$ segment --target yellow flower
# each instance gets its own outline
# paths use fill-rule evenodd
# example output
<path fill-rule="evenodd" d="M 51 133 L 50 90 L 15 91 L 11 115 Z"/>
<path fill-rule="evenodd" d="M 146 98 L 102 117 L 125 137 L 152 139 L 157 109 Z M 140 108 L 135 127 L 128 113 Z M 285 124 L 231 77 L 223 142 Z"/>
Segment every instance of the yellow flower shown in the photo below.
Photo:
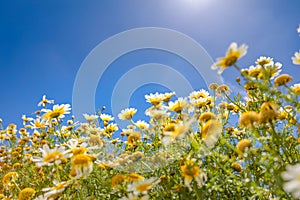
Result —
<path fill-rule="evenodd" d="M 223 94 L 229 95 L 231 91 L 230 90 L 230 89 L 227 85 L 223 84 L 219 86 L 216 90 L 216 94 L 220 96 Z"/>
<path fill-rule="evenodd" d="M 292 57 L 292 60 L 293 64 L 298 65 L 300 65 L 300 50 L 299 52 L 295 52 L 294 57 Z"/>
<path fill-rule="evenodd" d="M 181 97 L 179 99 L 174 102 L 170 102 L 169 105 L 169 110 L 179 113 L 186 107 L 187 103 L 186 99 Z"/>
<path fill-rule="evenodd" d="M 118 126 L 116 125 L 118 124 L 112 123 L 110 124 L 108 124 L 104 129 L 104 130 L 106 133 L 111 134 L 119 130 Z"/>
<path fill-rule="evenodd" d="M 93 157 L 89 155 L 83 154 L 78 154 L 74 156 L 73 156 L 71 160 L 72 162 L 72 169 L 75 169 L 76 173 L 76 177 L 75 178 L 77 179 L 82 177 L 85 178 L 93 171 Z"/>
<path fill-rule="evenodd" d="M 239 122 L 240 126 L 245 127 L 251 127 L 254 123 L 258 122 L 260 118 L 259 114 L 253 111 L 247 111 L 249 112 L 242 113 L 239 119 Z"/>
<path fill-rule="evenodd" d="M 300 95 L 300 83 L 296 84 L 294 84 L 291 88 L 291 89 L 296 95 Z"/>
<path fill-rule="evenodd" d="M 127 191 L 133 191 L 133 194 L 147 194 L 148 190 L 152 188 L 152 187 L 160 182 L 160 180 L 156 178 L 152 177 L 152 178 L 141 180 L 132 184 L 129 184 L 127 187 Z"/>
<path fill-rule="evenodd" d="M 124 120 L 131 120 L 133 116 L 137 111 L 137 109 L 133 108 L 125 108 L 127 109 L 120 111 L 122 112 L 118 114 L 119 119 Z"/>
<path fill-rule="evenodd" d="M 209 85 L 209 89 L 212 90 L 216 90 L 218 88 L 218 84 L 216 83 L 212 83 Z"/>
<path fill-rule="evenodd" d="M 182 175 L 184 179 L 184 183 L 191 191 L 191 187 L 190 184 L 194 178 L 195 180 L 200 187 L 202 187 L 207 179 L 206 173 L 205 175 L 196 164 L 194 160 L 188 160 L 186 161 L 185 161 L 184 165 L 181 166 Z"/>
<path fill-rule="evenodd" d="M 52 198 L 60 196 L 61 194 L 71 182 L 72 181 L 68 181 L 58 182 L 57 180 L 53 180 L 53 183 L 55 186 L 47 188 L 42 189 L 42 191 L 46 192 L 43 197 L 45 199 L 52 199 Z"/>
<path fill-rule="evenodd" d="M 127 143 L 128 145 L 132 145 L 136 143 L 137 141 L 141 139 L 141 134 L 139 132 L 133 131 L 132 133 L 131 131 L 127 139 Z"/>
<path fill-rule="evenodd" d="M 256 65 L 258 66 L 253 67 L 255 66 L 250 66 L 249 69 L 246 69 L 242 71 L 248 70 L 247 71 L 249 76 L 256 78 L 258 77 L 261 72 L 261 70 L 262 70 L 260 65 Z"/>
<path fill-rule="evenodd" d="M 161 103 L 164 99 L 164 95 L 162 94 L 160 94 L 156 92 L 155 94 L 145 95 L 146 100 L 154 106 L 155 106 Z"/>
<path fill-rule="evenodd" d="M 164 93 L 163 96 L 163 101 L 165 102 L 169 102 L 172 96 L 173 97 L 175 94 L 175 92 L 167 92 L 169 93 Z"/>
<path fill-rule="evenodd" d="M 32 122 L 29 123 L 33 126 L 31 127 L 35 129 L 40 129 L 46 127 L 48 125 L 45 119 L 42 119 L 42 120 L 39 118 L 36 119 Z"/>
<path fill-rule="evenodd" d="M 279 111 L 280 107 L 279 105 L 273 102 L 264 102 L 261 107 L 259 115 L 259 122 L 262 123 L 266 123 L 276 119 L 279 115 Z"/>
<path fill-rule="evenodd" d="M 113 176 L 111 180 L 112 187 L 113 187 L 117 186 L 121 184 L 126 180 L 126 176 L 125 176 L 122 174 L 118 174 L 114 176 Z"/>
<path fill-rule="evenodd" d="M 143 130 L 148 129 L 149 128 L 149 124 L 142 120 L 138 120 L 135 124 L 137 127 Z"/>
<path fill-rule="evenodd" d="M 25 126 L 27 122 L 33 121 L 33 118 L 27 117 L 25 116 L 27 115 L 22 115 L 23 125 Z"/>
<path fill-rule="evenodd" d="M 218 120 L 212 119 L 210 120 L 208 120 L 202 128 L 202 138 L 203 140 L 206 144 L 209 147 L 213 146 L 218 140 L 222 132 L 222 125 Z"/>
<path fill-rule="evenodd" d="M 131 182 L 137 182 L 141 180 L 144 180 L 144 177 L 138 174 L 134 173 L 129 173 L 131 174 L 126 175 L 126 179 Z"/>
<path fill-rule="evenodd" d="M 198 91 L 194 91 L 190 93 L 189 98 L 192 99 L 207 98 L 209 95 L 208 91 L 207 91 L 203 89 L 202 89 Z"/>
<path fill-rule="evenodd" d="M 46 99 L 46 95 L 43 95 L 42 99 L 38 104 L 38 106 L 41 106 L 46 107 L 47 104 L 53 104 L 54 102 L 54 100 L 50 100 Z"/>
<path fill-rule="evenodd" d="M 215 114 L 211 112 L 206 112 L 202 114 L 201 114 L 199 118 L 199 121 L 202 122 L 206 122 L 213 119 L 214 120 L 218 119 L 217 118 Z"/>
<path fill-rule="evenodd" d="M 35 194 L 36 192 L 34 189 L 30 188 L 26 188 L 24 189 L 19 193 L 18 200 L 31 200 Z"/>
<path fill-rule="evenodd" d="M 240 172 L 242 171 L 242 167 L 238 162 L 237 164 L 236 162 L 231 165 L 231 166 L 235 171 Z"/>
<path fill-rule="evenodd" d="M 88 141 L 88 144 L 91 146 L 95 146 L 102 147 L 104 143 L 101 138 L 100 136 L 96 135 L 90 134 Z"/>
<path fill-rule="evenodd" d="M 210 67 L 213 69 L 218 69 L 219 67 L 218 73 L 221 74 L 226 68 L 235 64 L 237 60 L 246 55 L 248 46 L 244 44 L 239 47 L 238 48 L 237 43 L 231 43 L 226 53 L 226 56 L 222 58 L 217 58 L 217 61 Z"/>
<path fill-rule="evenodd" d="M 274 63 L 273 58 L 270 57 L 260 56 L 255 63 L 260 66 L 264 67 L 273 65 Z"/>
<path fill-rule="evenodd" d="M 99 117 L 98 115 L 93 115 L 83 114 L 83 115 L 87 122 L 92 123 L 92 122 L 96 122 Z"/>
<path fill-rule="evenodd" d="M 287 83 L 292 81 L 293 79 L 290 75 L 286 74 L 281 74 L 283 75 L 278 76 L 274 81 L 275 86 L 279 86 L 284 85 Z"/>
<path fill-rule="evenodd" d="M 43 113 L 44 111 L 45 113 L 43 116 L 43 118 L 49 121 L 52 121 L 50 120 L 55 119 L 64 118 L 64 114 L 69 114 L 71 109 L 69 104 L 62 104 L 60 105 L 54 105 L 52 110 L 48 109 L 42 109 Z"/>
<path fill-rule="evenodd" d="M 17 131 L 17 126 L 14 124 L 9 124 L 6 129 L 7 134 L 10 135 L 15 135 Z"/>
<path fill-rule="evenodd" d="M 163 137 L 162 142 L 165 146 L 166 145 L 170 144 L 173 140 L 183 138 L 186 134 L 190 128 L 191 124 L 192 124 L 193 120 L 189 120 L 191 121 L 183 122 L 179 122 L 176 124 L 170 124 L 170 126 L 166 126 L 163 132 Z"/>
<path fill-rule="evenodd" d="M 17 179 L 18 177 L 18 173 L 16 172 L 9 172 L 3 176 L 2 180 L 2 184 L 5 186 L 6 186 L 12 181 Z"/>
<path fill-rule="evenodd" d="M 65 151 L 65 147 L 63 146 L 55 147 L 52 149 L 51 150 L 47 144 L 45 144 L 41 150 L 40 148 L 41 154 L 42 152 L 42 157 L 34 156 L 32 157 L 32 161 L 35 162 L 38 167 L 45 166 L 43 165 L 50 166 L 54 164 L 54 163 L 59 164 L 66 158 L 68 158 L 72 155 L 68 153 L 70 152 L 69 151 Z"/>
<path fill-rule="evenodd" d="M 236 148 L 240 151 L 244 153 L 245 152 L 252 146 L 251 143 L 252 142 L 248 139 L 243 139 L 239 141 Z"/>
<path fill-rule="evenodd" d="M 106 122 L 108 122 L 114 120 L 114 117 L 110 116 L 112 115 L 105 114 L 101 114 L 100 117 L 100 119 Z"/>

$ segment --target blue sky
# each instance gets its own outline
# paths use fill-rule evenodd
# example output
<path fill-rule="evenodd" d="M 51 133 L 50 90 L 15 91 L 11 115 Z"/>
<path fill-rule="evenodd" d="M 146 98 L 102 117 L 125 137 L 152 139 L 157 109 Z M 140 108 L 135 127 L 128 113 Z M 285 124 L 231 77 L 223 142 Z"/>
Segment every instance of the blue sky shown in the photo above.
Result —
<path fill-rule="evenodd" d="M 73 85 L 78 71 L 83 61 L 98 44 L 110 37 L 121 32 L 135 28 L 148 27 L 160 27 L 175 30 L 187 35 L 203 46 L 212 58 L 223 56 L 230 42 L 244 43 L 249 46 L 248 53 L 238 64 L 242 67 L 249 67 L 261 55 L 274 57 L 274 60 L 283 63 L 283 72 L 293 75 L 295 83 L 300 81 L 300 67 L 292 64 L 291 56 L 300 49 L 300 38 L 296 31 L 300 21 L 300 0 L 283 1 L 279 0 L 229 0 L 225 1 L 209 0 L 109 0 L 103 1 L 95 0 L 83 1 L 75 0 L 51 1 L 29 0 L 25 1 L 9 0 L 0 1 L 0 87 L 1 91 L 0 106 L 0 116 L 6 125 L 12 122 L 20 124 L 22 114 L 29 115 L 38 109 L 37 104 L 44 94 L 57 103 L 72 103 Z M 134 66 L 153 62 L 162 63 L 178 69 L 183 69 L 187 78 L 196 81 L 188 63 L 174 55 L 161 51 L 145 49 L 127 54 L 116 60 L 107 70 L 99 83 L 95 100 L 97 109 L 106 104 L 109 114 L 110 93 L 114 84 L 122 74 Z M 143 99 L 145 93 L 167 90 L 157 85 L 147 85 L 134 92 L 129 105 L 143 109 L 146 104 Z M 235 77 L 239 74 L 233 69 L 228 69 L 222 75 L 225 82 L 234 84 Z M 199 78 L 199 89 L 207 87 Z"/>

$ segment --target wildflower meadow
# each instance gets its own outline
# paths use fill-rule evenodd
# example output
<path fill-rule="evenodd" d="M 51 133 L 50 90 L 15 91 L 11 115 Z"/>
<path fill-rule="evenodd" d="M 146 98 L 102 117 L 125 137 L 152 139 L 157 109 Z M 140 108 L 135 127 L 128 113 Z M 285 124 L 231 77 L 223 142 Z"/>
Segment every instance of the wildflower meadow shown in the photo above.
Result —
<path fill-rule="evenodd" d="M 128 126 L 122 130 L 115 122 L 113 116 L 104 109 L 100 109 L 98 113 L 82 113 L 87 121 L 79 122 L 71 114 L 71 104 L 56 104 L 45 95 L 38 104 L 39 110 L 32 116 L 23 115 L 23 126 L 18 127 L 13 123 L 4 128 L 0 120 L 0 199 L 7 200 L 12 199 L 27 200 L 84 199 L 88 200 L 97 199 L 143 200 L 152 199 L 296 199 L 300 197 L 300 158 L 299 154 L 300 142 L 299 104 L 300 86 L 292 75 L 280 73 L 283 67 L 277 58 L 260 56 L 248 67 L 239 66 L 239 60 L 247 54 L 248 45 L 231 43 L 224 57 L 218 58 L 211 68 L 220 74 L 225 70 L 239 70 L 240 76 L 235 80 L 245 93 L 233 95 L 229 86 L 210 83 L 208 90 L 202 89 L 192 92 L 186 97 L 177 97 L 175 92 L 146 94 L 145 98 L 149 106 L 144 112 L 149 119 L 148 121 L 136 119 L 137 108 L 125 108 L 119 113 L 118 118 L 127 122 Z M 293 65 L 300 65 L 300 52 L 296 52 L 292 57 Z"/>

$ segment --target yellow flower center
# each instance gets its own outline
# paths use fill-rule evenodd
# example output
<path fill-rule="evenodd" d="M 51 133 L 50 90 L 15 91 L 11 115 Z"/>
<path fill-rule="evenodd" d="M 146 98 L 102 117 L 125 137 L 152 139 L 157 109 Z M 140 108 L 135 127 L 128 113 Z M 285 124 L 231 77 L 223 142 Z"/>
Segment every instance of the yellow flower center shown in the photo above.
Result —
<path fill-rule="evenodd" d="M 141 183 L 143 184 L 139 184 L 138 187 L 137 185 L 135 189 L 140 192 L 142 192 L 146 191 L 151 187 L 152 183 Z"/>
<path fill-rule="evenodd" d="M 231 65 L 235 64 L 239 57 L 239 56 L 238 52 L 234 52 L 236 53 L 232 53 L 232 54 L 225 57 L 223 63 L 224 63 L 224 67 L 233 66 Z"/>
<path fill-rule="evenodd" d="M 35 193 L 35 190 L 31 188 L 26 188 L 22 190 L 19 195 L 18 200 L 31 200 Z"/>
<path fill-rule="evenodd" d="M 58 111 L 54 111 L 50 113 L 49 116 L 51 118 L 58 118 L 61 114 L 62 113 Z"/>
<path fill-rule="evenodd" d="M 200 168 L 196 166 L 193 166 L 185 165 L 181 167 L 181 169 L 183 173 L 184 176 L 188 176 L 195 177 L 199 174 L 200 170 Z"/>
<path fill-rule="evenodd" d="M 87 149 L 83 147 L 76 147 L 72 149 L 72 152 L 74 156 L 79 154 L 83 154 L 88 151 L 87 150 Z"/>
<path fill-rule="evenodd" d="M 140 180 L 143 180 L 145 178 L 137 174 L 133 173 L 130 174 L 128 174 L 127 177 L 130 181 L 136 182 Z"/>
<path fill-rule="evenodd" d="M 77 154 L 79 155 L 75 155 L 72 160 L 72 162 L 73 166 L 78 168 L 86 166 L 88 166 L 92 161 L 91 157 L 87 155 L 83 154 Z"/>
<path fill-rule="evenodd" d="M 60 183 L 54 187 L 53 186 L 53 190 L 59 190 L 63 189 L 67 186 L 67 182 L 63 182 L 61 183 Z"/>
<path fill-rule="evenodd" d="M 43 160 L 45 162 L 46 162 L 50 163 L 55 161 L 56 160 L 60 159 L 62 156 L 63 155 L 59 152 L 54 152 L 46 156 Z"/>

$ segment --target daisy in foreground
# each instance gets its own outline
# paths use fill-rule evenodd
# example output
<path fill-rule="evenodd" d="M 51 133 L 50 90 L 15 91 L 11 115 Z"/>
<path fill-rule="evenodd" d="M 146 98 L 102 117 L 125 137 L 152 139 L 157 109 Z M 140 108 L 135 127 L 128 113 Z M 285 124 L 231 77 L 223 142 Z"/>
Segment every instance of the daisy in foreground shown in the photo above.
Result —
<path fill-rule="evenodd" d="M 45 192 L 47 192 L 42 196 L 39 198 L 44 199 L 52 199 L 52 198 L 54 199 L 55 197 L 59 197 L 66 188 L 71 182 L 72 181 L 68 181 L 60 182 L 56 180 L 53 180 L 53 183 L 55 186 L 49 188 L 45 188 L 41 190 Z"/>
<path fill-rule="evenodd" d="M 246 55 L 248 46 L 244 44 L 242 44 L 239 48 L 237 44 L 238 43 L 231 43 L 226 53 L 225 57 L 219 58 L 217 58 L 216 62 L 210 67 L 213 69 L 219 69 L 217 74 L 221 74 L 224 70 L 230 66 L 234 65 L 237 61 L 239 59 L 245 55 Z"/>
<path fill-rule="evenodd" d="M 160 182 L 160 180 L 156 178 L 152 177 L 152 178 L 141 180 L 132 184 L 129 184 L 127 187 L 127 191 L 130 192 L 132 191 L 134 195 L 143 194 L 147 194 L 148 190 L 152 188 L 154 186 Z"/>
<path fill-rule="evenodd" d="M 52 110 L 50 109 L 42 109 L 41 111 L 46 113 L 42 117 L 48 121 L 50 121 L 54 119 L 59 119 L 64 118 L 65 113 L 66 114 L 69 114 L 71 109 L 70 106 L 70 104 L 63 104 L 59 105 L 54 105 Z"/>
<path fill-rule="evenodd" d="M 55 147 L 52 149 L 51 150 L 47 144 L 45 144 L 40 150 L 42 154 L 42 157 L 33 156 L 32 161 L 35 162 L 38 167 L 45 166 L 43 165 L 50 166 L 54 164 L 54 163 L 59 164 L 64 160 L 67 158 L 69 158 L 71 155 L 69 150 L 65 150 L 65 147 L 61 146 L 57 147 Z"/>
<path fill-rule="evenodd" d="M 295 164 L 297 165 L 289 165 L 286 167 L 287 171 L 283 172 L 282 175 L 283 180 L 287 181 L 284 183 L 283 187 L 286 192 L 290 192 L 294 198 L 299 198 L 300 196 L 300 164 Z"/>
<path fill-rule="evenodd" d="M 181 166 L 182 175 L 184 179 L 184 183 L 186 187 L 188 187 L 191 191 L 192 189 L 190 185 L 194 178 L 197 183 L 199 187 L 201 187 L 205 184 L 204 183 L 207 179 L 207 178 L 206 174 L 201 171 L 201 170 L 196 164 L 194 159 L 189 160 L 185 161 L 184 165 Z"/>

